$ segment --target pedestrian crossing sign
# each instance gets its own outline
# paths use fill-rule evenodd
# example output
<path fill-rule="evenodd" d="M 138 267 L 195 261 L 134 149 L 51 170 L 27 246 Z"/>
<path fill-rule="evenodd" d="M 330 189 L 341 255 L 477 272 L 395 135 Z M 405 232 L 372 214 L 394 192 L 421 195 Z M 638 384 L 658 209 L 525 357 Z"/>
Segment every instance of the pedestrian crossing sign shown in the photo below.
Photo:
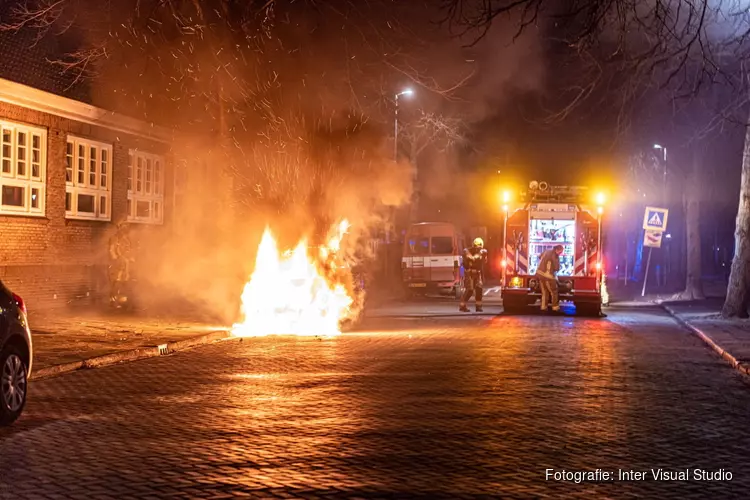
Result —
<path fill-rule="evenodd" d="M 646 207 L 643 225 L 643 229 L 653 231 L 661 232 L 666 231 L 668 214 L 668 209 L 652 207 Z"/>

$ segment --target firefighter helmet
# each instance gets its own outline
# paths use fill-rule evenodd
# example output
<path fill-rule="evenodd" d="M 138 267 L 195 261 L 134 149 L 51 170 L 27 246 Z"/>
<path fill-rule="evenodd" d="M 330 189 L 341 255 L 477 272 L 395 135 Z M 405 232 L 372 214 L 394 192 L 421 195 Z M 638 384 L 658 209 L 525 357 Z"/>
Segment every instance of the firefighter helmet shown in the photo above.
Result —
<path fill-rule="evenodd" d="M 477 237 L 477 238 L 474 239 L 473 243 L 475 247 L 483 248 L 484 247 L 484 243 L 482 238 Z"/>

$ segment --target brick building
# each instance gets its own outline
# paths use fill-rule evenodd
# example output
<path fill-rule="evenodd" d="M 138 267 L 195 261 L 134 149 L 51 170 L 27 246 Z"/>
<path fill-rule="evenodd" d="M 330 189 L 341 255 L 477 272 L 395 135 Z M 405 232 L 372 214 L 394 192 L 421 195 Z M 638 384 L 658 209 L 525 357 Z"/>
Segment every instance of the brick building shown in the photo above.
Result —
<path fill-rule="evenodd" d="M 108 241 L 116 223 L 125 220 L 144 228 L 162 228 L 169 220 L 173 185 L 169 153 L 170 131 L 91 105 L 85 87 L 71 84 L 36 51 L 51 49 L 27 44 L 22 57 L 18 56 L 23 36 L 0 35 L 0 116 L 0 279 L 26 299 L 32 308 L 63 307 L 74 302 L 90 302 L 103 295 Z"/>

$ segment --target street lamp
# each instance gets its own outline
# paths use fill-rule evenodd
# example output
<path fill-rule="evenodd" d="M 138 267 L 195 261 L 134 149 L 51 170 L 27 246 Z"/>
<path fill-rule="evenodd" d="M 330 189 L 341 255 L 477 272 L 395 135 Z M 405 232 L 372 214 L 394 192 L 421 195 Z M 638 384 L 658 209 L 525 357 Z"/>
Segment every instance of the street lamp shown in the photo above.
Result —
<path fill-rule="evenodd" d="M 654 144 L 653 149 L 663 150 L 663 161 L 664 165 L 663 174 L 663 202 L 666 206 L 667 200 L 667 148 L 659 144 Z"/>
<path fill-rule="evenodd" d="M 395 94 L 394 128 L 394 162 L 398 162 L 398 115 L 399 97 L 403 95 L 410 96 L 414 93 L 412 89 L 407 88 Z M 386 223 L 386 246 L 385 257 L 386 261 L 385 272 L 386 279 L 390 278 L 390 265 L 389 267 L 390 259 L 390 234 L 392 230 L 391 226 L 391 222 Z M 393 207 L 391 210 L 391 220 L 395 226 L 393 211 Z"/>
<path fill-rule="evenodd" d="M 407 88 L 400 92 L 395 95 L 395 103 L 394 126 L 394 161 L 397 162 L 398 160 L 398 119 L 399 101 L 399 97 L 403 95 L 408 96 L 413 95 L 413 90 Z"/>
<path fill-rule="evenodd" d="M 662 204 L 663 208 L 667 208 L 668 198 L 667 193 L 668 189 L 667 185 L 668 163 L 667 148 L 655 142 L 653 149 L 662 151 L 663 155 L 663 176 L 662 199 Z M 653 248 L 649 248 L 649 253 L 647 261 L 642 292 L 642 296 L 645 296 L 645 291 L 650 265 L 651 255 Z M 666 283 L 667 277 L 669 274 L 669 260 L 666 255 L 662 254 L 662 257 L 664 265 L 664 283 Z"/>

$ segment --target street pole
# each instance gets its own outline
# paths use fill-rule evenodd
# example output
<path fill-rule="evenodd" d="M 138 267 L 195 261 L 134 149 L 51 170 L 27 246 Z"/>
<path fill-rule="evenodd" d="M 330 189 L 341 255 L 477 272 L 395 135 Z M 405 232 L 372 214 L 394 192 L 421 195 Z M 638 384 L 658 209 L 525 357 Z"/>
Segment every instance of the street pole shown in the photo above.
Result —
<path fill-rule="evenodd" d="M 391 231 L 395 229 L 395 209 L 390 209 L 390 215 L 386 230 L 386 239 L 385 272 L 386 282 L 390 277 L 390 261 Z M 402 95 L 410 95 L 414 92 L 410 89 L 407 89 L 395 94 L 394 125 L 394 144 L 393 157 L 394 163 L 398 163 L 398 123 L 399 97 Z"/>
<path fill-rule="evenodd" d="M 394 162 L 398 162 L 398 118 L 399 102 L 399 98 L 401 94 L 400 93 L 395 95 L 395 102 L 394 125 Z"/>
<path fill-rule="evenodd" d="M 650 266 L 651 257 L 653 248 L 649 246 L 649 251 L 647 259 L 646 267 L 646 271 L 644 276 L 644 280 L 641 297 L 644 297 L 647 284 L 648 274 Z"/>
<path fill-rule="evenodd" d="M 662 203 L 662 208 L 667 208 L 668 198 L 668 186 L 667 182 L 668 174 L 667 147 L 656 143 L 653 148 L 662 150 L 663 164 L 663 170 L 662 195 L 661 199 Z M 667 278 L 667 258 L 665 249 L 660 252 L 662 265 L 660 268 L 661 273 L 657 273 L 657 283 L 666 286 Z M 647 274 L 648 272 L 648 266 L 647 268 Z"/>
<path fill-rule="evenodd" d="M 663 174 L 662 199 L 662 208 L 666 208 L 667 200 L 667 175 L 668 171 L 667 162 L 667 148 L 659 144 L 654 144 L 653 148 L 662 150 L 663 154 Z M 649 246 L 649 250 L 644 277 L 644 281 L 642 291 L 642 298 L 645 294 L 653 248 Z M 664 285 L 666 285 L 666 259 L 664 251 L 661 253 L 662 257 L 662 261 L 664 265 L 662 270 L 664 279 Z M 659 274 L 657 271 L 657 284 L 661 281 Z"/>
<path fill-rule="evenodd" d="M 399 100 L 400 96 L 405 95 L 409 96 L 413 94 L 413 89 L 406 89 L 394 95 L 395 97 L 394 124 L 394 162 L 398 162 L 398 133 L 399 131 L 398 124 Z"/>
<path fill-rule="evenodd" d="M 664 208 L 666 208 L 667 201 L 667 176 L 668 172 L 667 161 L 667 148 L 663 146 L 663 160 L 664 164 L 663 175 L 663 198 Z"/>

